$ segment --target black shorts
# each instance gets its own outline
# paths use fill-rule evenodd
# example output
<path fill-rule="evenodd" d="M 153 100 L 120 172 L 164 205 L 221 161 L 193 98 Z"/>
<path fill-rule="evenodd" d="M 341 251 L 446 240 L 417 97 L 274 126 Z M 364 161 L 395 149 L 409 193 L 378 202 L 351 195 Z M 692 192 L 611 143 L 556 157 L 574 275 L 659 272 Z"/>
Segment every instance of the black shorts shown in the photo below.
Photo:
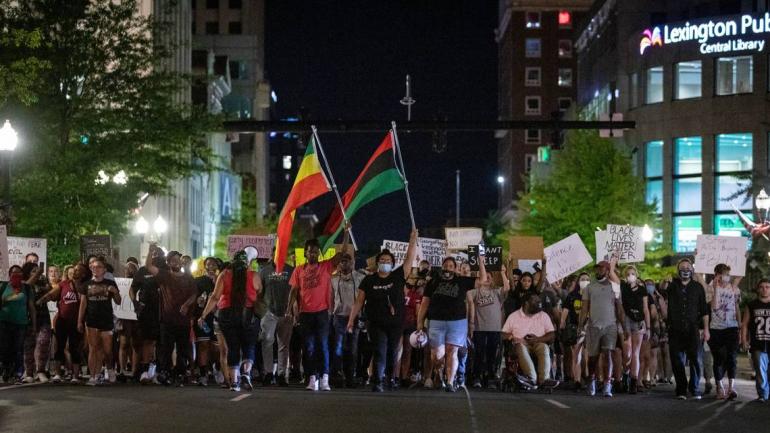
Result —
<path fill-rule="evenodd" d="M 85 321 L 86 327 L 90 328 L 94 328 L 100 331 L 108 331 L 112 332 L 114 328 L 114 323 L 112 317 L 87 317 Z"/>
<path fill-rule="evenodd" d="M 193 329 L 195 337 L 195 342 L 210 341 L 215 341 L 216 339 L 214 335 L 214 318 L 210 315 L 205 321 L 208 326 L 209 332 L 206 332 L 198 326 L 197 322 L 193 325 Z"/>

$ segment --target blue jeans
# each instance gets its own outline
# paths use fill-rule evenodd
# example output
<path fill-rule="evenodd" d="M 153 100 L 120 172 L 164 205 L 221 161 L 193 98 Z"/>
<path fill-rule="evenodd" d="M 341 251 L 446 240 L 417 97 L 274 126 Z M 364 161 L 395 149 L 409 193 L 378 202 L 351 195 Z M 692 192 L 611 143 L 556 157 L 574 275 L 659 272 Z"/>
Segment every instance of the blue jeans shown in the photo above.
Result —
<path fill-rule="evenodd" d="M 299 318 L 299 322 L 304 336 L 306 365 L 305 366 L 306 374 L 313 376 L 318 376 L 324 374 L 328 375 L 330 370 L 329 359 L 329 332 L 330 328 L 329 319 L 329 313 L 325 310 L 313 313 L 300 313 Z"/>
<path fill-rule="evenodd" d="M 359 329 L 354 325 L 352 334 L 347 332 L 348 316 L 333 315 L 334 339 L 334 355 L 332 364 L 335 374 L 340 371 L 343 371 L 346 380 L 352 380 L 357 358 L 358 348 Z"/>
<path fill-rule="evenodd" d="M 756 376 L 756 386 L 758 397 L 768 400 L 770 397 L 770 385 L 768 381 L 768 369 L 769 357 L 768 352 L 765 352 L 756 350 L 751 352 L 753 364 Z"/>
<path fill-rule="evenodd" d="M 400 346 L 403 329 L 401 326 L 387 326 L 370 324 L 369 331 L 373 341 L 375 353 L 374 355 L 375 375 L 374 379 L 375 383 L 382 383 L 383 379 L 388 378 L 395 378 L 398 367 L 396 364 L 398 357 L 398 351 Z"/>
<path fill-rule="evenodd" d="M 8 375 L 19 376 L 24 372 L 24 344 L 27 327 L 26 325 L 20 325 L 8 322 L 0 322 L 0 362 L 6 370 Z M 1 370 L 0 374 L 4 374 Z M 13 364 L 13 369 L 10 368 Z"/>
<path fill-rule="evenodd" d="M 702 348 L 698 329 L 693 329 L 689 331 L 669 331 L 669 347 L 671 362 L 676 384 L 676 396 L 686 396 L 688 391 L 693 395 L 699 394 L 699 384 L 702 372 Z M 690 377 L 688 381 L 685 371 L 685 362 L 689 360 Z"/>

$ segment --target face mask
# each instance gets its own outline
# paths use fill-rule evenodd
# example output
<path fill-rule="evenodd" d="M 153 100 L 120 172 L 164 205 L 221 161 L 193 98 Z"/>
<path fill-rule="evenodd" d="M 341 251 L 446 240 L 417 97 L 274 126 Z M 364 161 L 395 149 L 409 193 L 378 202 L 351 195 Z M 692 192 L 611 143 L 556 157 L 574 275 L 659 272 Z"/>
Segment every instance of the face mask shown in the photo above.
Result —
<path fill-rule="evenodd" d="M 12 274 L 10 278 L 10 282 L 12 286 L 17 287 L 21 285 L 23 280 L 23 276 L 20 274 Z"/>
<path fill-rule="evenodd" d="M 599 281 L 603 281 L 606 277 L 602 275 L 597 273 L 596 275 L 595 273 L 595 276 L 598 282 Z"/>
<path fill-rule="evenodd" d="M 392 269 L 392 264 L 390 263 L 379 263 L 378 266 L 378 272 L 383 273 L 390 273 Z"/>
<path fill-rule="evenodd" d="M 583 281 L 579 281 L 579 285 L 580 289 L 585 289 L 590 283 L 590 281 L 582 280 Z"/>
<path fill-rule="evenodd" d="M 727 284 L 729 284 L 731 281 L 731 277 L 728 275 L 722 275 L 721 278 L 722 283 Z"/>
<path fill-rule="evenodd" d="M 542 309 L 542 308 L 541 304 L 537 303 L 539 304 L 531 305 L 529 308 L 527 312 L 529 315 L 533 315 L 539 313 Z"/>
<path fill-rule="evenodd" d="M 652 284 L 648 284 L 647 286 L 646 284 L 646 289 L 649 295 L 652 295 L 655 291 L 655 286 Z"/>
<path fill-rule="evenodd" d="M 678 272 L 681 279 L 685 280 L 689 280 L 691 278 L 692 272 L 688 270 L 679 270 L 679 272 Z"/>
<path fill-rule="evenodd" d="M 634 284 L 637 282 L 637 278 L 636 275 L 632 274 L 630 274 L 629 276 L 628 274 L 627 281 L 628 283 L 633 285 Z"/>
<path fill-rule="evenodd" d="M 421 269 L 418 271 L 418 275 L 421 276 L 426 276 L 428 273 L 428 269 Z"/>
<path fill-rule="evenodd" d="M 444 280 L 449 280 L 453 278 L 454 276 L 454 272 L 448 271 L 442 271 L 442 273 L 441 275 Z"/>

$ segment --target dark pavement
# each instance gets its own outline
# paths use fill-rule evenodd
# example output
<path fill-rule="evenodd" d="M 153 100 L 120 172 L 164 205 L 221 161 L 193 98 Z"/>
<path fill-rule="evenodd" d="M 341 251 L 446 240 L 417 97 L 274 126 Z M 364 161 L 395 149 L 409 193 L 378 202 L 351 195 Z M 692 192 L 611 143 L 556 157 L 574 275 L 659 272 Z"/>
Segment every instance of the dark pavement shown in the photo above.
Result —
<path fill-rule="evenodd" d="M 534 432 L 729 432 L 733 433 L 766 431 L 770 417 L 770 405 L 751 402 L 756 396 L 751 382 L 742 379 L 739 389 L 740 397 L 736 402 L 722 402 L 708 396 L 701 401 L 690 400 L 682 402 L 673 399 L 673 385 L 659 386 L 650 392 L 636 396 L 622 395 L 609 399 L 564 391 L 557 391 L 551 395 L 536 393 L 503 393 L 491 391 L 471 391 L 469 399 L 465 392 L 449 394 L 442 391 L 412 390 L 375 394 L 363 389 L 313 393 L 299 388 L 258 388 L 251 393 L 236 393 L 213 387 L 168 388 L 157 386 L 117 385 L 94 388 L 68 385 L 38 385 L 0 388 L 0 432 L 71 432 L 88 433 L 129 432 L 185 432 L 335 432 L 441 433 Z"/>

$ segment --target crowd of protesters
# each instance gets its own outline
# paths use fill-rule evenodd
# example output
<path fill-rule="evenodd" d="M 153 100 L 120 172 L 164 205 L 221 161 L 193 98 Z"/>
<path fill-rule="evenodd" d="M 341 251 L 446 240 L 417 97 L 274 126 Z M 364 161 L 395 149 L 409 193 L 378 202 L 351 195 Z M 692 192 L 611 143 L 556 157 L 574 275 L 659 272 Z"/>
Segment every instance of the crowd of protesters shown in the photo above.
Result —
<path fill-rule="evenodd" d="M 695 274 L 690 259 L 678 262 L 676 276 L 657 282 L 643 277 L 634 266 L 619 267 L 615 258 L 597 263 L 592 274 L 584 272 L 548 284 L 547 262 L 530 273 L 504 265 L 501 272 L 487 272 L 482 259 L 474 276 L 467 265 L 448 256 L 439 270 L 422 260 L 417 268 L 397 267 L 396 258 L 389 250 L 380 251 L 372 268 L 357 270 L 346 232 L 343 250 L 329 260 L 319 262 L 320 246 L 316 239 L 305 242 L 306 264 L 277 271 L 271 259 L 252 262 L 242 250 L 227 262 L 209 256 L 198 273 L 192 271 L 192 258 L 151 245 L 144 264 L 131 257 L 120 271 L 132 281 L 129 293 L 137 320 L 116 319 L 112 305 L 122 303 L 115 270 L 102 256 L 62 268 L 40 268 L 36 254 L 28 254 L 25 265 L 10 267 L 8 281 L 0 284 L 0 379 L 5 384 L 64 383 L 95 385 L 130 382 L 171 386 L 216 385 L 235 391 L 252 390 L 256 385 L 285 387 L 299 384 L 313 391 L 369 386 L 375 393 L 405 387 L 435 388 L 453 392 L 469 384 L 471 389 L 570 389 L 611 398 L 616 393 L 637 394 L 662 384 L 675 384 L 676 399 L 698 398 L 711 393 L 718 399 L 735 399 L 738 350 L 750 351 L 759 402 L 768 400 L 768 354 L 770 350 L 770 280 L 759 280 L 749 301 L 741 300 L 740 281 L 724 263 L 716 266 L 712 275 Z M 415 263 L 417 232 L 413 230 L 404 263 Z M 49 315 L 48 302 L 56 302 L 56 315 Z"/>

